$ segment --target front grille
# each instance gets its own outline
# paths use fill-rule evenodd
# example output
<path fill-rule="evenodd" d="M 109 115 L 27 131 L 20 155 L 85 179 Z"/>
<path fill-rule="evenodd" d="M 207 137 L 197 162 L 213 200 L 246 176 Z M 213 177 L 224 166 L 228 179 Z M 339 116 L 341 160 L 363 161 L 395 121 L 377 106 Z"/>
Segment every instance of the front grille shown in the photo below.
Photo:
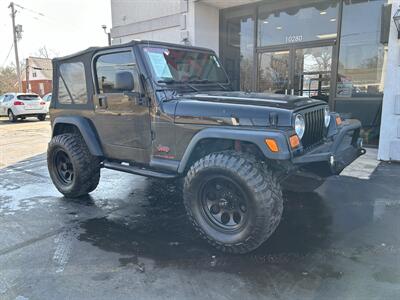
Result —
<path fill-rule="evenodd" d="M 324 120 L 324 108 L 319 108 L 314 110 L 305 112 L 304 114 L 305 124 L 306 126 L 304 135 L 302 139 L 303 147 L 305 148 L 309 148 L 315 145 L 320 143 L 323 139 L 325 131 Z"/>

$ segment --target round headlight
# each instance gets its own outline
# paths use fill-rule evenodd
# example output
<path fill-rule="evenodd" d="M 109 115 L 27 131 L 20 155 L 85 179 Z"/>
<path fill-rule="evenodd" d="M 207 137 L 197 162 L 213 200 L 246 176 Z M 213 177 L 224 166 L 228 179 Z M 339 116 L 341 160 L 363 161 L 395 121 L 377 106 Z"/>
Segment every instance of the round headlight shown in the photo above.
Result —
<path fill-rule="evenodd" d="M 299 138 L 301 139 L 303 136 L 305 132 L 305 122 L 304 118 L 301 114 L 297 114 L 295 117 L 295 131 Z"/>
<path fill-rule="evenodd" d="M 328 127 L 330 123 L 331 115 L 330 117 L 330 112 L 328 107 L 327 106 L 324 110 L 324 121 L 325 127 Z"/>

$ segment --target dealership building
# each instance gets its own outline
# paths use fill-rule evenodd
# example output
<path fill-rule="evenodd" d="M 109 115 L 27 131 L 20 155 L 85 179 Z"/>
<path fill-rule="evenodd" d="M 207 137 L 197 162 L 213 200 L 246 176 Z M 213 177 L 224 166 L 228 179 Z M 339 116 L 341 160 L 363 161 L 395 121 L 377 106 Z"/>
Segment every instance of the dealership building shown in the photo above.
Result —
<path fill-rule="evenodd" d="M 400 58 L 398 32 L 392 17 L 399 8 L 400 0 L 266 0 L 262 1 L 242 0 L 111 0 L 112 12 L 112 24 L 111 35 L 113 45 L 137 39 L 154 40 L 212 48 L 219 55 L 235 89 L 307 96 L 327 101 L 332 110 L 340 112 L 343 116 L 361 119 L 363 126 L 362 134 L 366 144 L 379 147 L 379 160 L 400 160 Z"/>

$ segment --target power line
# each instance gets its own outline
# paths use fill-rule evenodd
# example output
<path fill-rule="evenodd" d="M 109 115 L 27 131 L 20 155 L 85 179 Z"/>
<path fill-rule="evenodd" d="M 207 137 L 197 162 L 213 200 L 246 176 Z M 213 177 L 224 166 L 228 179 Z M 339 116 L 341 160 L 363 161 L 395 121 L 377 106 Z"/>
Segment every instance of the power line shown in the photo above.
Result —
<path fill-rule="evenodd" d="M 11 43 L 11 46 L 5 60 L 4 61 L 2 65 L 3 69 L 10 55 L 13 48 L 13 43 Z"/>
<path fill-rule="evenodd" d="M 44 17 L 46 16 L 42 13 L 29 8 L 24 7 L 16 3 L 15 2 L 15 6 L 19 7 L 20 8 L 31 12 Z"/>
<path fill-rule="evenodd" d="M 36 21 L 41 22 L 45 22 L 54 26 L 54 25 L 67 28 L 67 25 L 69 30 L 73 30 L 77 32 L 80 32 L 81 28 L 77 27 L 74 25 L 70 24 L 66 25 L 67 24 L 62 24 L 58 21 L 42 13 L 34 11 L 30 9 L 24 7 L 23 9 L 25 10 L 19 12 L 24 13 L 26 18 L 27 17 L 31 18 Z M 15 4 L 15 6 L 21 7 L 19 5 Z M 27 12 L 31 13 L 33 14 L 25 14 Z"/>

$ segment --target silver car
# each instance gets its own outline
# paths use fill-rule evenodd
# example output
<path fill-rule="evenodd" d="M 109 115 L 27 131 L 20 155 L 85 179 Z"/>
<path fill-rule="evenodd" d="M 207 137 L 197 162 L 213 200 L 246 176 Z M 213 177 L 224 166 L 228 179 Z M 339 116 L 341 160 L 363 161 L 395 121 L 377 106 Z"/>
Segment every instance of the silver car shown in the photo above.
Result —
<path fill-rule="evenodd" d="M 32 93 L 5 93 L 0 99 L 0 116 L 7 116 L 11 122 L 15 122 L 18 118 L 23 119 L 27 117 L 37 117 L 40 121 L 44 121 L 48 112 L 48 107 L 45 102 L 39 95 Z"/>
<path fill-rule="evenodd" d="M 45 95 L 41 98 L 46 102 L 46 107 L 48 111 L 49 109 L 50 104 L 52 97 L 52 93 L 49 93 Z"/>

